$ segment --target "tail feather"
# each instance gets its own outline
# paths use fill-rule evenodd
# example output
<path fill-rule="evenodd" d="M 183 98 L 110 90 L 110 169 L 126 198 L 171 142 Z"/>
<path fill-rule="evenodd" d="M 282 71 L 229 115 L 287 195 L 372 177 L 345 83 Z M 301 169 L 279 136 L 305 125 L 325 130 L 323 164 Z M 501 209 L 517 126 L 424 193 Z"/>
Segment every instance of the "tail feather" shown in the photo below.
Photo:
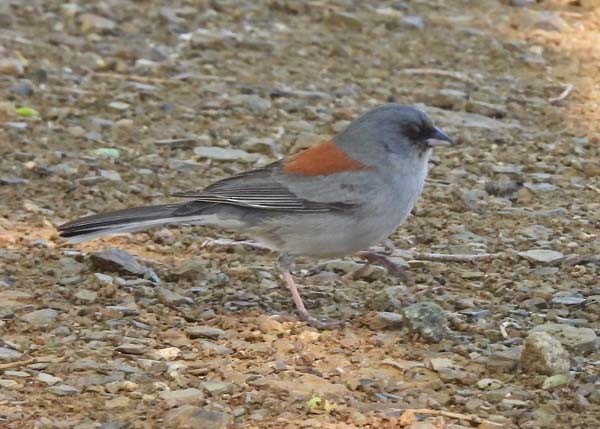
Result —
<path fill-rule="evenodd" d="M 177 210 L 181 208 L 183 204 L 169 204 L 165 205 L 147 206 L 127 209 L 104 213 L 83 217 L 59 226 L 58 229 L 60 236 L 73 243 L 80 242 L 100 237 L 105 235 L 139 231 L 147 229 L 151 227 L 176 222 L 183 222 L 197 220 L 200 213 L 185 216 L 177 215 Z"/>

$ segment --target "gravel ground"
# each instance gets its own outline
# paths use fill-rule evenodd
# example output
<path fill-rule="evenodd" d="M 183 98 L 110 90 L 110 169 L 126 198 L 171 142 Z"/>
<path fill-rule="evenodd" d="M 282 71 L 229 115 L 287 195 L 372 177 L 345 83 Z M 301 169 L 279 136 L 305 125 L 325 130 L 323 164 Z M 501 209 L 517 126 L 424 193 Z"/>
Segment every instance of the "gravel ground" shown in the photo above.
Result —
<path fill-rule="evenodd" d="M 75 3 L 8 0 L 0 4 L 0 428 L 413 428 L 600 428 L 600 300 L 598 228 L 600 224 L 600 9 L 595 1 L 533 0 L 305 1 L 155 1 L 111 0 Z M 420 103 L 459 144 L 435 155 L 425 193 L 407 223 L 376 249 L 408 264 L 413 282 L 406 283 L 377 266 L 350 257 L 333 261 L 299 260 L 295 274 L 309 308 L 316 317 L 348 319 L 343 330 L 318 331 L 294 319 L 294 307 L 274 265 L 275 255 L 229 233 L 200 228 L 165 229 L 71 246 L 57 238 L 55 226 L 75 216 L 167 200 L 172 192 L 203 187 L 215 179 L 272 161 L 332 135 L 367 108 L 389 101 Z"/>

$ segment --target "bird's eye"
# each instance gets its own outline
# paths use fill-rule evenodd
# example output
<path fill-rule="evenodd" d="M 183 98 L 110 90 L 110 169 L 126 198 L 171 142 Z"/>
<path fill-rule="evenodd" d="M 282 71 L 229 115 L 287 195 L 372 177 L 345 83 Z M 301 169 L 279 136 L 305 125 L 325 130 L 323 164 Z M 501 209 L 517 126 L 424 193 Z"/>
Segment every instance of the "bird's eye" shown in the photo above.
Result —
<path fill-rule="evenodd" d="M 415 139 L 419 137 L 421 133 L 421 129 L 418 125 L 414 124 L 408 124 L 405 129 L 405 132 L 408 137 L 412 139 Z"/>

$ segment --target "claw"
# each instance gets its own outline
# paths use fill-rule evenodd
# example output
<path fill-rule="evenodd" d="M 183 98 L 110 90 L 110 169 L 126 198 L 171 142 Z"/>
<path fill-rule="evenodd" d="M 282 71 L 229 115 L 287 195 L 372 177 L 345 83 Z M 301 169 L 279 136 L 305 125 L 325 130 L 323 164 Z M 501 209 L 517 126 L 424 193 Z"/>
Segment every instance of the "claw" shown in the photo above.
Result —
<path fill-rule="evenodd" d="M 382 266 L 387 270 L 390 275 L 400 278 L 404 283 L 410 285 L 414 284 L 414 283 L 407 271 L 408 271 L 408 268 L 394 262 L 384 255 L 373 252 L 368 251 L 358 252 L 356 255 L 364 259 L 370 264 L 374 264 Z"/>

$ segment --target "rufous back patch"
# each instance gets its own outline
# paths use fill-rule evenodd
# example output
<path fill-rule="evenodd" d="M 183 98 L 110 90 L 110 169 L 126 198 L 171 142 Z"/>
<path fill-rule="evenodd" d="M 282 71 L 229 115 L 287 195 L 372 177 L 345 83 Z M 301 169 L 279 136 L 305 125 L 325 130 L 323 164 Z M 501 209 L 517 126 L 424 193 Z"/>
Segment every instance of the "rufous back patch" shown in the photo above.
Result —
<path fill-rule="evenodd" d="M 333 141 L 325 141 L 314 146 L 288 158 L 284 163 L 283 172 L 291 174 L 297 174 L 309 176 L 324 175 L 348 171 L 366 170 L 370 167 L 348 157 Z"/>

